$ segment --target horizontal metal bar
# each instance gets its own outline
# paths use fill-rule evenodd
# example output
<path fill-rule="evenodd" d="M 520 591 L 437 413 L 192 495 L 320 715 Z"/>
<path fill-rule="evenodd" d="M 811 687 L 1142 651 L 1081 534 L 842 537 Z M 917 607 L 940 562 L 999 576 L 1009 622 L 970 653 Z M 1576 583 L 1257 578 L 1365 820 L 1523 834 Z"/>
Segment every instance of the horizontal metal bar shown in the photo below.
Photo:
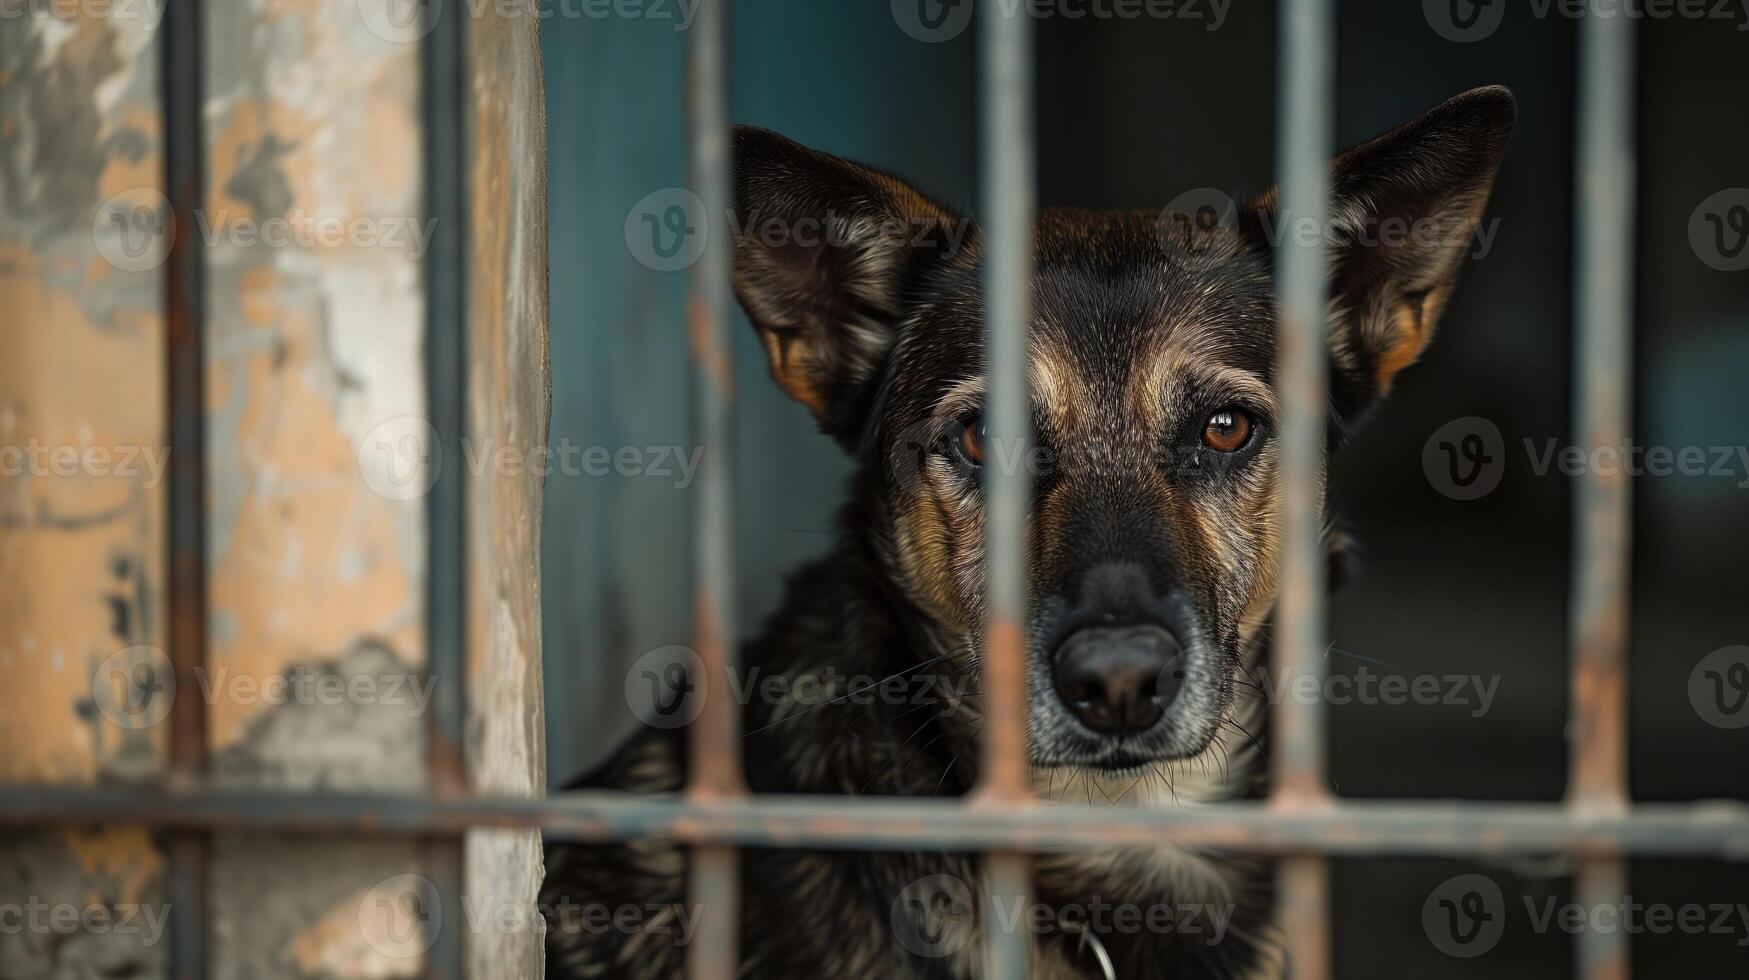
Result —
<path fill-rule="evenodd" d="M 1479 855 L 1568 852 L 1597 857 L 1617 854 L 1707 857 L 1749 862 L 1749 804 L 1719 801 L 1690 804 L 1646 804 L 1616 814 L 1534 802 L 1345 802 L 1309 807 L 1238 803 L 1155 810 L 1068 807 L 1056 803 L 970 808 L 955 800 L 782 796 L 713 800 L 589 792 L 538 799 L 440 799 L 362 794 L 322 795 L 214 790 L 201 792 L 63 787 L 10 787 L 0 790 L 0 826 L 122 822 L 177 829 L 234 830 L 372 835 L 458 834 L 469 828 L 539 828 L 548 840 L 611 841 L 660 836 L 697 844 L 891 850 L 1032 850 L 1167 843 L 1277 854 L 1385 855 L 1390 854 Z"/>

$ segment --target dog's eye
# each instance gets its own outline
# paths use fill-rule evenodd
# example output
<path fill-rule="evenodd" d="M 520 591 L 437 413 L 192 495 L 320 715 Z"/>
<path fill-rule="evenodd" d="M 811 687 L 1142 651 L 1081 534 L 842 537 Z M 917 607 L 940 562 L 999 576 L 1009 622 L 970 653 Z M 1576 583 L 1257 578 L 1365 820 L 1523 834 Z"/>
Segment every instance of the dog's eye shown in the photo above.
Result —
<path fill-rule="evenodd" d="M 1231 453 L 1243 448 L 1249 440 L 1252 429 L 1252 421 L 1246 413 L 1236 408 L 1225 408 L 1212 414 L 1207 420 L 1202 436 L 1202 443 L 1217 452 Z"/>
<path fill-rule="evenodd" d="M 982 465 L 986 428 L 980 416 L 973 416 L 961 422 L 957 446 L 958 452 L 971 465 Z"/>

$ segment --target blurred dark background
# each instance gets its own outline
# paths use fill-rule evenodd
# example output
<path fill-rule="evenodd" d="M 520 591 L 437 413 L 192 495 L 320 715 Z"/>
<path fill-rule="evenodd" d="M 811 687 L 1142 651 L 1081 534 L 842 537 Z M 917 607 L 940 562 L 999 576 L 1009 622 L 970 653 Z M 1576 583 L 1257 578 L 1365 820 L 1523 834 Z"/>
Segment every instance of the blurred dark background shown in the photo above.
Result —
<path fill-rule="evenodd" d="M 1342 3 L 1336 115 L 1341 146 L 1390 128 L 1468 87 L 1502 82 L 1518 93 L 1521 117 L 1490 206 L 1493 243 L 1468 264 L 1434 346 L 1336 463 L 1335 514 L 1360 543 L 1358 575 L 1332 602 L 1331 671 L 1476 676 L 1498 680 L 1491 704 L 1332 705 L 1331 773 L 1343 796 L 1557 800 L 1565 784 L 1570 479 L 1533 465 L 1550 441 L 1570 442 L 1576 21 L 1512 4 L 1491 35 L 1460 43 L 1435 30 L 1422 3 Z M 1749 729 L 1713 725 L 1690 697 L 1690 674 L 1710 652 L 1749 641 L 1749 469 L 1734 449 L 1749 442 L 1749 271 L 1721 271 L 1690 240 L 1691 218 L 1704 200 L 1749 183 L 1749 36 L 1738 19 L 1649 19 L 1641 21 L 1635 443 L 1650 447 L 1733 447 L 1728 473 L 1636 477 L 1631 662 L 1631 788 L 1639 801 L 1749 796 Z M 549 17 L 542 25 L 547 84 L 552 275 L 553 441 L 581 446 L 690 446 L 683 337 L 684 273 L 648 270 L 626 248 L 625 218 L 642 197 L 683 183 L 683 34 L 672 20 Z M 1040 204 L 1153 209 L 1196 187 L 1249 194 L 1272 184 L 1276 27 L 1273 3 L 1234 2 L 1216 30 L 1205 2 L 1199 19 L 1044 19 L 1037 25 Z M 732 117 L 903 174 L 937 197 L 971 211 L 977 200 L 976 30 L 933 44 L 906 35 L 886 0 L 738 0 L 734 15 Z M 645 650 L 689 641 L 691 501 L 675 480 L 555 477 L 547 485 L 544 552 L 549 772 L 561 782 L 599 758 L 630 725 L 623 668 Z M 1335 879 L 1338 971 L 1344 976 L 1495 974 L 1530 978 L 1572 973 L 1570 936 L 1530 929 L 1523 898 L 1568 894 L 1561 861 L 1493 865 L 1394 859 L 1339 862 Z M 744 633 L 775 606 L 784 572 L 824 549 L 849 465 L 767 378 L 763 358 L 744 327 L 738 352 L 737 501 Z M 1499 882 L 1512 909 L 1501 944 L 1479 959 L 1453 959 L 1432 946 L 1421 923 L 1422 905 L 1443 880 L 1477 871 Z M 1475 416 L 1499 429 L 1505 452 L 1498 487 L 1478 500 L 1453 500 L 1425 472 L 1424 451 L 1442 425 Z M 1749 923 L 1726 934 L 1636 936 L 1633 955 L 1639 975 L 1744 975 Z M 1636 862 L 1631 878 L 1636 901 L 1680 904 L 1749 900 L 1749 869 L 1698 862 Z"/>

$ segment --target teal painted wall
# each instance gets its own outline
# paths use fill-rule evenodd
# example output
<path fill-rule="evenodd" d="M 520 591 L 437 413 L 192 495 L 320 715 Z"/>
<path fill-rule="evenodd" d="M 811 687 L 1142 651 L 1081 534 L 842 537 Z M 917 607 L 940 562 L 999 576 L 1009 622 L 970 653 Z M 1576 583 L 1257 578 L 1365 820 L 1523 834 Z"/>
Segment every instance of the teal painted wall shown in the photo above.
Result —
<path fill-rule="evenodd" d="M 551 443 L 555 449 L 632 448 L 655 466 L 658 446 L 692 450 L 683 313 L 685 271 L 657 272 L 639 263 L 626 244 L 626 216 L 646 194 L 685 184 L 683 93 L 685 33 L 671 20 L 551 16 L 541 24 L 547 84 L 553 393 Z M 887 4 L 742 0 L 733 5 L 733 119 L 774 129 L 810 145 L 905 173 L 938 197 L 963 206 L 974 200 L 975 64 L 971 33 L 941 44 L 920 44 L 900 32 Z M 645 651 L 690 641 L 692 499 L 682 476 L 590 476 L 576 466 L 547 478 L 543 559 L 549 773 L 560 782 L 590 764 L 633 722 L 623 691 L 626 667 Z M 849 466 L 839 448 L 815 431 L 809 414 L 774 388 L 751 332 L 737 312 L 737 513 L 742 631 L 752 631 L 777 602 L 785 572 L 825 548 Z"/>

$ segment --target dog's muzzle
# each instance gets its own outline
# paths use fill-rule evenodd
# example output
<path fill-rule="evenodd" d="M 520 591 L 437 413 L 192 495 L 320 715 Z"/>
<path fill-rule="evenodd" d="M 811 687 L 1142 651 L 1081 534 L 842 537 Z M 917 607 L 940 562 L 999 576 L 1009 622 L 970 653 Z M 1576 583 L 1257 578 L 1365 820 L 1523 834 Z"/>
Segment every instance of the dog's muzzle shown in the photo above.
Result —
<path fill-rule="evenodd" d="M 1183 644 L 1170 630 L 1155 624 L 1083 627 L 1068 635 L 1055 651 L 1051 662 L 1053 686 L 1064 704 L 1087 728 L 1105 735 L 1133 735 L 1148 731 L 1158 724 L 1185 681 L 1185 656 Z"/>

